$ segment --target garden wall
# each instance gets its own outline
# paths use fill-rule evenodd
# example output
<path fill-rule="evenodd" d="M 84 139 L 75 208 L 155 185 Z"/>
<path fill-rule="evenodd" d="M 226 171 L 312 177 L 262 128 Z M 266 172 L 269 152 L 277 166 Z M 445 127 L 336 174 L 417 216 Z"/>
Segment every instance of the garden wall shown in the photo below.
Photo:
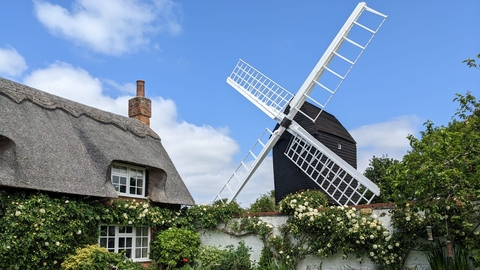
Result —
<path fill-rule="evenodd" d="M 341 252 L 334 256 L 322 259 L 315 256 L 308 257 L 299 262 L 297 269 L 302 269 L 314 270 L 321 269 L 325 270 L 334 269 L 374 269 L 375 265 L 365 256 L 360 264 L 355 257 L 351 256 L 347 259 L 343 259 Z M 263 245 L 261 239 L 256 236 L 252 235 L 242 237 L 238 237 L 218 231 L 200 231 L 202 244 L 213 246 L 220 246 L 224 247 L 228 245 L 237 245 L 239 241 L 244 241 L 247 246 L 252 248 L 251 257 L 251 261 L 259 261 L 261 252 Z M 418 270 L 423 269 L 429 269 L 429 266 L 423 253 L 418 251 L 411 251 L 404 266 L 414 268 Z M 272 214 L 260 215 L 260 218 L 274 227 L 274 234 L 279 235 L 278 228 L 284 224 L 288 217 L 284 215 L 276 214 Z M 373 214 L 375 214 L 385 227 L 391 230 L 389 209 L 392 207 L 382 207 L 374 209 L 367 207 L 367 212 L 371 209 Z"/>

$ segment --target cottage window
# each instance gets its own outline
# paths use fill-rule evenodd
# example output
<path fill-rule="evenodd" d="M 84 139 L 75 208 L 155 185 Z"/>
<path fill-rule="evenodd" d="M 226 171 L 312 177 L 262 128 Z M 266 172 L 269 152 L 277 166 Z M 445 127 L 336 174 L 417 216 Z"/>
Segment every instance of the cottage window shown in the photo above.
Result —
<path fill-rule="evenodd" d="M 145 183 L 146 185 L 145 169 L 144 168 L 121 164 L 113 164 L 111 174 L 112 179 L 111 180 L 114 187 L 118 194 L 131 197 L 145 197 Z"/>
<path fill-rule="evenodd" d="M 132 227 L 134 226 L 127 226 L 109 225 L 107 226 L 100 226 L 99 243 L 100 247 L 105 247 L 109 251 L 118 253 L 124 251 L 125 256 L 126 256 L 134 261 L 148 261 L 149 248 L 150 244 L 150 228 L 146 226 Z"/>

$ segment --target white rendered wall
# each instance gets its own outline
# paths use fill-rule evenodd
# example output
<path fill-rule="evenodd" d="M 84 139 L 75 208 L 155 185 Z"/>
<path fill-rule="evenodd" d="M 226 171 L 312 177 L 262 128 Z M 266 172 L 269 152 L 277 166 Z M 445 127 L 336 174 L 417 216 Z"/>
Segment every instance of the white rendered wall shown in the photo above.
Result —
<path fill-rule="evenodd" d="M 361 269 L 374 269 L 375 265 L 365 256 L 360 264 L 355 258 L 342 259 L 342 252 L 330 257 L 321 259 L 315 256 L 310 256 L 301 261 L 298 265 L 297 269 L 302 270 L 316 270 Z M 251 260 L 258 262 L 260 258 L 261 251 L 263 247 L 263 243 L 260 238 L 251 235 L 239 238 L 217 231 L 200 231 L 202 244 L 212 246 L 219 246 L 224 247 L 228 245 L 232 245 L 236 246 L 242 239 L 248 247 L 252 248 L 251 255 Z M 416 270 L 426 269 L 430 269 L 423 252 L 411 251 L 404 267 L 417 267 Z M 286 222 L 288 216 L 262 216 L 261 219 L 274 227 L 274 234 L 279 235 L 278 228 Z M 387 229 L 391 229 L 389 209 L 374 209 L 373 212 Z"/>

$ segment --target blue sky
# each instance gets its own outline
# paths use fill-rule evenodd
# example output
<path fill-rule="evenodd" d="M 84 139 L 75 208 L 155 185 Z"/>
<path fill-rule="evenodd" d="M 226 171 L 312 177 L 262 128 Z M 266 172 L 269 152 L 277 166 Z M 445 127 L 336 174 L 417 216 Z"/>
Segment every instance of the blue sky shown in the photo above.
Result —
<path fill-rule="evenodd" d="M 140 1 L 120 0 L 30 1 L 2 0 L 0 11 L 0 76 L 95 107 L 127 116 L 127 100 L 133 96 L 137 79 L 146 80 L 146 95 L 152 100 L 153 114 L 151 127 L 158 133 L 197 203 L 210 203 L 266 126 L 272 128 L 275 123 L 228 85 L 225 81 L 237 62 L 241 58 L 290 91 L 296 92 L 357 4 L 357 1 L 293 1 L 275 0 L 253 1 L 182 1 L 162 0 Z M 479 17 L 480 2 L 473 0 L 446 1 L 387 1 L 374 0 L 366 2 L 368 6 L 387 15 L 387 20 L 325 110 L 337 117 L 357 141 L 359 169 L 362 173 L 372 156 L 386 154 L 400 160 L 409 148 L 406 135 L 417 135 L 428 118 L 438 125 L 447 125 L 457 106 L 452 101 L 456 93 L 464 93 L 469 90 L 480 99 L 479 70 L 467 68 L 462 60 L 475 57 L 480 52 Z M 238 198 L 241 205 L 246 207 L 260 195 L 273 189 L 271 161 L 268 157 L 263 165 Z"/>

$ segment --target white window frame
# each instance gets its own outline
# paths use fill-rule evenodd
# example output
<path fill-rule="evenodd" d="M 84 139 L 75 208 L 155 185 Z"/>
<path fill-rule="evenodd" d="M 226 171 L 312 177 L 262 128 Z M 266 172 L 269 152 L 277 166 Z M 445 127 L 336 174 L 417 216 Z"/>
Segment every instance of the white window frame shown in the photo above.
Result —
<path fill-rule="evenodd" d="M 99 228 L 99 234 L 98 245 L 105 248 L 111 252 L 119 253 L 126 249 L 125 255 L 133 261 L 138 262 L 145 262 L 150 261 L 149 256 L 150 251 L 151 231 L 150 227 L 146 226 L 135 226 L 113 225 L 101 225 Z"/>
<path fill-rule="evenodd" d="M 111 182 L 116 190 L 118 195 L 128 197 L 142 198 L 146 198 L 146 169 L 141 167 L 135 166 L 119 163 L 113 163 L 111 171 Z M 119 167 L 122 167 L 126 170 L 114 170 Z M 138 181 L 141 180 L 141 186 L 138 186 Z M 141 194 L 137 194 L 140 187 L 141 189 Z M 125 187 L 125 192 L 122 192 L 122 187 Z M 134 189 L 134 194 L 131 193 L 132 189 Z M 123 183 L 122 178 L 126 181 Z M 132 185 L 133 182 L 136 185 Z M 141 175 L 138 173 L 141 172 Z"/>

